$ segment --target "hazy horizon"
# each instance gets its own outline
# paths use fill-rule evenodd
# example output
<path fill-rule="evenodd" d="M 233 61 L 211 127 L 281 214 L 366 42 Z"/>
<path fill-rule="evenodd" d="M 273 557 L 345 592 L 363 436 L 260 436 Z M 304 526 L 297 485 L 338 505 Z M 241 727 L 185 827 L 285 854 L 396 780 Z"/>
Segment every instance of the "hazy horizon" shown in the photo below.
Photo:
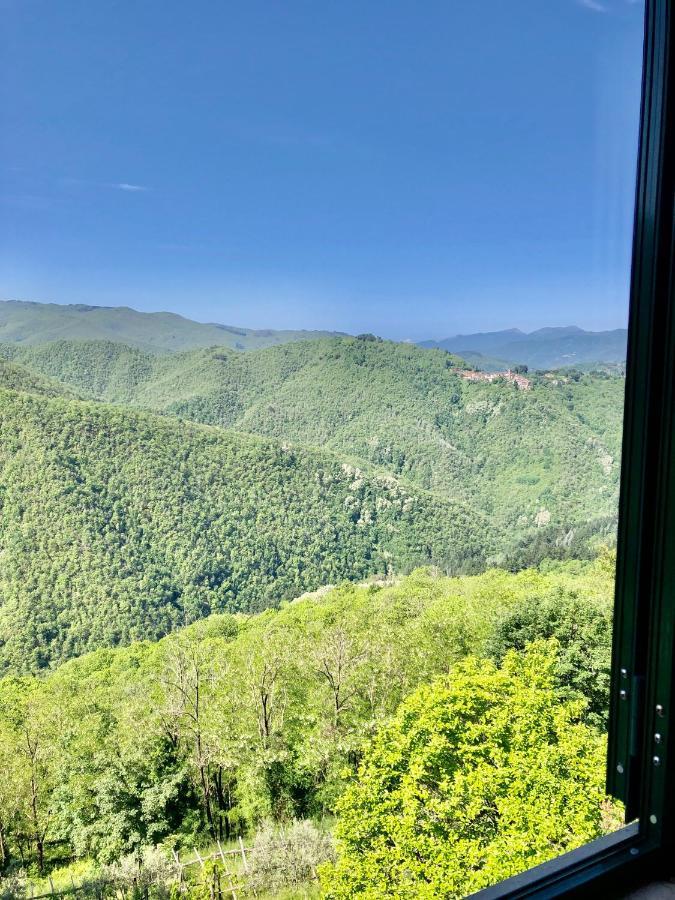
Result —
<path fill-rule="evenodd" d="M 37 300 L 26 298 L 1 297 L 0 303 L 25 303 L 41 305 L 88 307 L 107 309 L 129 309 L 136 313 L 160 314 L 165 313 L 179 316 L 199 324 L 224 326 L 252 330 L 297 331 L 325 331 L 341 333 L 352 336 L 361 333 L 373 333 L 387 340 L 403 342 L 436 341 L 466 335 L 490 332 L 514 331 L 529 334 L 545 329 L 579 328 L 587 332 L 600 332 L 626 329 L 626 324 L 602 328 L 586 329 L 572 321 L 550 321 L 532 328 L 513 324 L 500 327 L 426 334 L 422 337 L 399 337 L 386 333 L 386 324 L 379 328 L 368 328 L 357 331 L 351 331 L 343 327 L 312 328 L 300 323 L 291 323 L 279 327 L 272 325 L 252 325 L 246 321 L 230 321 L 200 318 L 171 308 L 141 309 L 128 303 L 105 304 L 101 303 L 65 302 Z"/>

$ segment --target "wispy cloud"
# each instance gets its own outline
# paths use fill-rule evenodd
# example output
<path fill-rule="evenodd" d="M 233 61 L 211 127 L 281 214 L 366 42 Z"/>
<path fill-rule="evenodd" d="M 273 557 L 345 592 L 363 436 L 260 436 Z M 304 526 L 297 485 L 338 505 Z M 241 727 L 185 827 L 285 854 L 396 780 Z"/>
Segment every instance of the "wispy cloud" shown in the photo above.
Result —
<path fill-rule="evenodd" d="M 119 190 L 127 192 L 144 192 L 148 190 L 146 186 L 123 182 L 119 183 L 116 183 L 111 186 Z"/>
<path fill-rule="evenodd" d="M 147 186 L 126 182 L 113 182 L 97 181 L 69 176 L 61 176 L 57 182 L 60 187 L 68 189 L 72 188 L 118 190 L 131 193 L 146 192 L 150 190 Z"/>
<path fill-rule="evenodd" d="M 607 6 L 597 0 L 577 0 L 578 3 L 585 8 L 598 13 L 603 13 L 608 12 Z"/>

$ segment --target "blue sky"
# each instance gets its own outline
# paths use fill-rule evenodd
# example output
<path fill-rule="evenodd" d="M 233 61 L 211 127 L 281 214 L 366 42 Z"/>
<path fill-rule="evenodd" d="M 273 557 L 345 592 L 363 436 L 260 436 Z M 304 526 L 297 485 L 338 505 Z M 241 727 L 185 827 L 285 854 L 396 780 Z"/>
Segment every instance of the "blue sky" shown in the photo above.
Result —
<path fill-rule="evenodd" d="M 257 327 L 332 328 L 416 339 L 479 330 L 566 324 L 600 329 L 625 325 L 642 40 L 642 4 L 628 0 L 386 0 L 266 0 L 63 0 L 0 0 L 0 297 L 168 309 L 201 320 Z"/>

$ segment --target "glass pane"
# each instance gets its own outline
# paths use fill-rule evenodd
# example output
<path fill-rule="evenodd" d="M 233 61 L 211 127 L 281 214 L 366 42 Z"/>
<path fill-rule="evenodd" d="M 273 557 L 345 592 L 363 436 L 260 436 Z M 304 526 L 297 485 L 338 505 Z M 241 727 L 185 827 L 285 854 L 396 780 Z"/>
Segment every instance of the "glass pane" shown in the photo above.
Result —
<path fill-rule="evenodd" d="M 461 897 L 621 827 L 623 810 L 604 791 L 616 528 L 644 10 L 632 0 L 490 1 L 486 3 L 176 3 L 56 4 L 3 3 L 0 167 L 0 722 L 0 896 L 25 897 L 80 889 L 86 894 L 301 897 Z"/>

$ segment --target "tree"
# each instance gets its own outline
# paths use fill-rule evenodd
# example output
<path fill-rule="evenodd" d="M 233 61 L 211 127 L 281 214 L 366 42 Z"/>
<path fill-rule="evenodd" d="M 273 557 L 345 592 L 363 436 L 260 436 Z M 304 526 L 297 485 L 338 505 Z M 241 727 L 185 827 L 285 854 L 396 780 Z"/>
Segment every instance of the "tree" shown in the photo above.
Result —
<path fill-rule="evenodd" d="M 160 676 L 165 698 L 167 720 L 176 742 L 183 740 L 190 746 L 191 761 L 198 774 L 205 817 L 212 837 L 219 837 L 215 825 L 210 774 L 211 754 L 204 738 L 203 709 L 208 672 L 198 644 L 181 634 L 168 643 L 164 668 Z"/>
<path fill-rule="evenodd" d="M 0 723 L 0 771 L 4 772 L 0 783 L 0 873 L 4 870 L 11 860 L 12 854 L 11 840 L 20 826 L 19 822 L 22 805 L 22 795 L 25 789 L 25 785 L 21 779 L 17 764 L 17 749 L 15 735 L 6 727 L 6 723 Z"/>
<path fill-rule="evenodd" d="M 349 634 L 344 626 L 339 623 L 327 630 L 315 651 L 317 673 L 320 679 L 325 682 L 330 698 L 332 717 L 332 726 L 336 731 L 340 727 L 342 714 L 349 705 L 356 693 L 356 688 L 352 683 L 352 673 L 367 656 L 367 652 L 363 649 L 364 639 L 359 640 L 354 634 Z"/>
<path fill-rule="evenodd" d="M 502 739 L 494 722 L 525 703 L 499 666 L 509 650 L 520 652 L 532 639 L 553 634 L 561 645 L 549 674 L 552 690 L 566 709 L 574 699 L 580 722 L 593 724 L 583 700 L 602 696 L 604 669 L 599 665 L 607 648 L 615 557 L 607 551 L 594 563 L 571 561 L 515 574 L 496 569 L 474 577 L 449 578 L 428 567 L 404 578 L 359 585 L 344 584 L 254 616 L 212 615 L 160 640 L 88 654 L 40 677 L 0 679 L 0 841 L 0 866 L 38 867 L 37 837 L 76 859 L 90 858 L 103 865 L 161 842 L 178 848 L 253 830 L 266 818 L 278 821 L 335 814 L 337 801 L 355 778 L 369 740 L 384 731 L 406 698 L 423 685 L 439 695 L 450 685 L 458 695 L 455 704 L 458 733 L 480 726 L 483 713 L 472 705 L 480 692 L 459 665 L 464 656 L 493 655 L 492 665 L 475 663 L 484 681 L 487 747 Z M 550 708 L 531 713 L 551 735 Z M 465 737 L 457 752 L 482 761 Z M 504 696 L 501 708 L 489 711 L 498 691 Z M 391 777 L 398 778 L 403 764 L 394 760 Z M 576 778 L 574 766 L 570 775 L 561 763 L 561 779 Z M 585 730 L 594 746 L 598 731 Z M 441 725 L 428 730 L 444 736 Z M 508 735 L 509 718 L 500 723 Z"/>
<path fill-rule="evenodd" d="M 612 628 L 612 606 L 609 598 L 601 604 L 586 596 L 580 596 L 573 592 L 567 594 L 560 590 L 543 596 L 536 592 L 521 599 L 509 609 L 503 611 L 486 646 L 487 653 L 499 664 L 508 650 L 522 650 L 531 642 L 542 639 L 556 638 L 561 648 L 556 660 L 555 681 L 559 694 L 565 699 L 585 698 L 587 704 L 584 716 L 587 722 L 602 729 L 606 729 L 609 706 Z"/>
<path fill-rule="evenodd" d="M 8 842 L 9 820 L 5 823 L 4 815 L 14 819 L 14 834 L 20 850 L 32 848 L 40 873 L 44 872 L 46 839 L 53 821 L 54 757 L 53 730 L 50 711 L 44 702 L 40 683 L 27 678 L 8 678 L 0 682 L 0 742 L 12 758 L 8 783 L 12 791 L 16 791 L 3 815 L 2 827 L 2 851 L 5 861 L 9 853 Z"/>
<path fill-rule="evenodd" d="M 607 814 L 603 783 L 604 769 L 603 739 L 580 721 L 582 702 L 561 703 L 553 687 L 557 645 L 542 642 L 532 645 L 525 654 L 508 653 L 500 670 L 491 662 L 468 658 L 457 665 L 451 674 L 417 690 L 403 702 L 391 723 L 383 727 L 368 748 L 355 780 L 338 803 L 338 861 L 321 872 L 327 898 L 338 900 L 360 896 L 371 898 L 459 898 L 600 836 Z"/>

